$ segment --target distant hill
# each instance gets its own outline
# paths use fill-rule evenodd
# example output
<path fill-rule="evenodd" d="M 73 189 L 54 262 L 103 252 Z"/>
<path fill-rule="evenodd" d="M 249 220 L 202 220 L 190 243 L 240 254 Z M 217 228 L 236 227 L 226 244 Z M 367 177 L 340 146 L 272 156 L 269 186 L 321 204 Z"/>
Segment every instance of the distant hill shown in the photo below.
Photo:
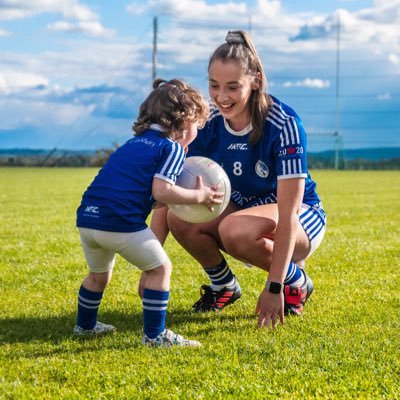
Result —
<path fill-rule="evenodd" d="M 111 154 L 115 151 L 116 147 L 111 147 L 107 149 L 92 150 L 44 149 L 15 148 L 13 149 L 0 149 L 0 166 L 54 166 L 75 167 L 102 166 L 108 159 Z M 319 152 L 309 152 L 307 155 L 307 164 L 310 169 L 324 169 L 328 168 L 351 169 L 400 169 L 400 147 L 393 147 L 391 148 L 372 148 L 350 149 L 340 152 L 337 158 L 334 150 L 323 151 Z"/>
<path fill-rule="evenodd" d="M 390 147 L 388 148 L 368 148 L 352 149 L 348 149 L 344 150 L 340 157 L 343 158 L 343 157 L 347 160 L 362 159 L 374 161 L 392 159 L 396 158 L 400 158 L 400 147 Z M 330 159 L 334 158 L 335 154 L 335 150 L 328 150 L 330 151 L 314 152 L 309 152 L 308 156 L 313 156 L 325 158 Z"/>
<path fill-rule="evenodd" d="M 396 158 L 400 158 L 400 147 L 391 147 L 387 148 L 371 148 L 349 149 L 345 150 L 340 156 L 348 160 L 359 159 L 374 160 L 372 161 L 380 160 L 384 160 Z M 12 157 L 18 156 L 22 157 L 26 156 L 30 157 L 41 156 L 46 156 L 52 150 L 46 149 L 37 149 L 15 148 L 9 149 L 0 149 L 0 157 Z M 76 155 L 89 156 L 95 154 L 95 150 L 78 150 L 58 149 L 52 154 L 55 156 L 60 156 L 67 152 L 69 155 Z M 330 159 L 335 157 L 335 150 L 326 150 L 328 151 L 314 152 L 309 152 L 308 155 Z"/>
<path fill-rule="evenodd" d="M 0 149 L 0 157 L 15 157 L 17 156 L 22 157 L 26 157 L 45 156 L 53 150 L 47 149 L 40 149 L 18 148 Z M 89 150 L 74 150 L 62 149 L 58 149 L 51 154 L 56 156 L 60 156 L 67 152 L 72 155 L 91 155 L 95 153 L 95 151 Z"/>

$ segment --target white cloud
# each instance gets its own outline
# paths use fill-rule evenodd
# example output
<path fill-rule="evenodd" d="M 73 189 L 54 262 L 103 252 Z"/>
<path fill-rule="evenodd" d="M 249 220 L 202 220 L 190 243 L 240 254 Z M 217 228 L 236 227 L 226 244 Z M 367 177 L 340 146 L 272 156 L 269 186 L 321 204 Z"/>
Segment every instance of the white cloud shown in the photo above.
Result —
<path fill-rule="evenodd" d="M 49 25 L 49 29 L 55 31 L 77 32 L 91 36 L 112 36 L 113 32 L 105 28 L 100 24 L 98 14 L 94 12 L 87 6 L 82 4 L 77 0 L 15 0 L 3 1 L 0 1 L 0 20 L 12 20 L 17 19 L 30 18 L 40 14 L 48 13 L 53 14 L 60 15 L 67 21 L 59 21 Z"/>
<path fill-rule="evenodd" d="M 0 2 L 0 20 L 7 20 L 30 17 L 44 13 L 57 13 L 61 14 L 67 18 L 71 18 L 79 20 L 92 20 L 98 18 L 97 14 L 92 11 L 89 7 L 81 4 L 76 0 L 37 0 L 33 1 L 29 0 L 10 0 L 6 1 L 4 0 Z"/>
<path fill-rule="evenodd" d="M 11 70 L 5 71 L 3 70 L 0 74 L 0 93 L 8 94 L 9 93 L 37 87 L 42 86 L 48 86 L 49 82 L 48 79 L 40 75 L 32 73 L 9 71 Z"/>
<path fill-rule="evenodd" d="M 81 33 L 89 36 L 98 37 L 111 37 L 115 34 L 112 30 L 106 29 L 97 21 L 79 21 L 74 23 L 65 21 L 59 21 L 48 25 L 48 29 L 54 31 L 59 31 Z"/>
<path fill-rule="evenodd" d="M 281 2 L 276 0 L 257 0 L 257 15 L 259 12 L 262 14 L 269 17 L 270 18 L 274 18 L 278 16 L 281 12 Z"/>
<path fill-rule="evenodd" d="M 7 90 L 7 83 L 5 78 L 3 74 L 1 72 L 0 74 L 0 93 L 5 93 Z"/>
<path fill-rule="evenodd" d="M 391 99 L 392 97 L 390 93 L 389 92 L 385 92 L 387 93 L 380 94 L 377 96 L 377 100 L 382 101 L 386 101 Z"/>
<path fill-rule="evenodd" d="M 71 104 L 61 104 L 53 103 L 50 108 L 48 103 L 43 101 L 31 101 L 27 102 L 16 99 L 9 100 L 4 101 L 0 100 L 0 120 L 2 120 L 1 128 L 9 130 L 21 128 L 26 126 L 39 127 L 43 127 L 43 121 L 45 121 L 46 125 L 55 127 L 68 126 L 78 118 L 85 118 L 89 117 L 93 109 L 93 105 L 86 106 Z M 23 110 L 22 114 L 16 114 L 15 109 Z"/>
<path fill-rule="evenodd" d="M 70 41 L 70 49 L 66 48 L 62 51 L 48 51 L 41 53 L 15 53 L 5 52 L 2 56 L 0 62 L 0 93 L 9 99 L 16 98 L 29 100 L 42 98 L 42 101 L 78 102 L 82 101 L 81 88 L 109 86 L 116 88 L 121 87 L 134 93 L 136 97 L 142 99 L 144 95 L 138 94 L 138 88 L 145 87 L 150 88 L 151 64 L 144 65 L 141 55 L 142 45 L 136 43 L 112 40 L 78 41 Z M 96 102 L 103 96 L 94 94 L 92 102 Z M 150 53 L 147 59 L 151 60 Z M 85 95 L 86 100 L 89 95 Z"/>
<path fill-rule="evenodd" d="M 146 4 L 132 3 L 130 5 L 129 3 L 126 7 L 127 12 L 134 15 L 139 15 L 145 13 L 148 8 Z"/>
<path fill-rule="evenodd" d="M 397 46 L 400 40 L 400 31 L 398 27 L 400 24 L 400 0 L 375 0 L 373 7 L 363 9 L 355 12 L 351 12 L 345 9 L 338 9 L 330 15 L 324 16 L 310 16 L 303 19 L 301 28 L 298 33 L 294 36 L 295 40 L 300 41 L 335 39 L 337 32 L 337 25 L 339 21 L 341 46 L 342 49 L 352 48 L 356 43 L 360 49 L 361 44 L 366 48 L 370 47 L 373 50 L 382 46 L 382 45 Z"/>
<path fill-rule="evenodd" d="M 388 58 L 390 63 L 394 64 L 395 65 L 399 65 L 400 63 L 400 57 L 395 54 L 391 53 L 393 54 L 390 54 Z"/>
<path fill-rule="evenodd" d="M 0 38 L 3 37 L 7 37 L 12 35 L 12 33 L 8 31 L 1 29 L 0 30 Z"/>
<path fill-rule="evenodd" d="M 235 19 L 236 21 L 239 16 L 248 16 L 249 14 L 248 8 L 246 2 L 236 3 L 238 2 L 225 2 L 209 4 L 204 0 L 182 0 L 178 1 L 174 0 L 149 0 L 145 7 L 136 3 L 129 4 L 126 9 L 131 13 L 136 14 L 146 12 L 155 13 L 155 15 L 167 15 L 172 16 L 177 19 L 186 19 L 195 21 L 227 21 Z"/>
<path fill-rule="evenodd" d="M 330 81 L 326 80 L 307 78 L 305 79 L 300 81 L 296 81 L 294 82 L 288 81 L 283 84 L 284 87 L 307 87 L 311 88 L 322 89 L 326 88 L 330 86 Z"/>

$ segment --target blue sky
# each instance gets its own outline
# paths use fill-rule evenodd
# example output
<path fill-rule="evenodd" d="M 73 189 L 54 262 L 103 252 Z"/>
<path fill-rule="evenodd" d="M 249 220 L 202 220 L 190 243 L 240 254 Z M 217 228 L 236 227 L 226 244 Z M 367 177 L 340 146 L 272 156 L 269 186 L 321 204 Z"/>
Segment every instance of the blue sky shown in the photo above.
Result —
<path fill-rule="evenodd" d="M 0 148 L 42 148 L 91 149 L 109 147 L 114 143 L 122 143 L 130 137 L 132 123 L 136 117 L 138 108 L 150 89 L 152 73 L 153 18 L 157 16 L 158 28 L 157 75 L 167 79 L 177 77 L 185 79 L 207 94 L 207 65 L 210 54 L 223 41 L 228 30 L 241 29 L 249 31 L 263 62 L 269 83 L 269 91 L 294 108 L 302 118 L 309 136 L 309 148 L 314 151 L 333 147 L 333 132 L 339 131 L 345 148 L 400 146 L 400 0 L 338 0 L 334 1 L 306 0 L 211 1 L 195 0 L 96 1 L 92 0 L 0 0 Z"/>

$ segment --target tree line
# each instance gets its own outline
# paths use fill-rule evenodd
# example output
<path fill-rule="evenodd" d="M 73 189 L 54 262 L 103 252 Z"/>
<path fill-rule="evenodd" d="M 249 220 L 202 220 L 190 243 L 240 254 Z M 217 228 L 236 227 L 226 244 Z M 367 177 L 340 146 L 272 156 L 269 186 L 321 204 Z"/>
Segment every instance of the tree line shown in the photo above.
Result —
<path fill-rule="evenodd" d="M 65 151 L 60 154 L 47 155 L 39 154 L 30 154 L 0 155 L 0 166 L 15 167 L 99 167 L 103 166 L 113 152 L 118 148 L 118 144 L 114 144 L 112 147 L 99 149 L 92 153 L 78 153 Z M 339 169 L 362 170 L 396 170 L 400 169 L 400 157 L 387 159 L 375 160 L 360 158 L 356 158 L 347 160 L 342 157 L 339 161 Z M 323 156 L 316 154 L 308 154 L 307 160 L 309 169 L 335 169 L 335 161 L 333 156 Z"/>

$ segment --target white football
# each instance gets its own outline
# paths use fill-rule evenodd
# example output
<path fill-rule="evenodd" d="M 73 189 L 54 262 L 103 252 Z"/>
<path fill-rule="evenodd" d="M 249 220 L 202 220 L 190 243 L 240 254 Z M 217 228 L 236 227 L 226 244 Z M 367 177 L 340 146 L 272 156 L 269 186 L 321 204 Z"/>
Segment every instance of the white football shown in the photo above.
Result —
<path fill-rule="evenodd" d="M 186 159 L 181 173 L 177 179 L 176 184 L 182 187 L 190 189 L 194 189 L 196 185 L 196 179 L 200 174 L 204 185 L 209 186 L 218 185 L 218 191 L 224 193 L 222 204 L 217 204 L 213 206 L 213 211 L 211 211 L 205 206 L 201 204 L 193 205 L 173 204 L 169 204 L 169 209 L 177 216 L 181 219 L 193 223 L 198 223 L 211 221 L 221 214 L 225 209 L 230 201 L 231 187 L 229 179 L 226 173 L 218 163 L 206 157 L 194 156 Z"/>

